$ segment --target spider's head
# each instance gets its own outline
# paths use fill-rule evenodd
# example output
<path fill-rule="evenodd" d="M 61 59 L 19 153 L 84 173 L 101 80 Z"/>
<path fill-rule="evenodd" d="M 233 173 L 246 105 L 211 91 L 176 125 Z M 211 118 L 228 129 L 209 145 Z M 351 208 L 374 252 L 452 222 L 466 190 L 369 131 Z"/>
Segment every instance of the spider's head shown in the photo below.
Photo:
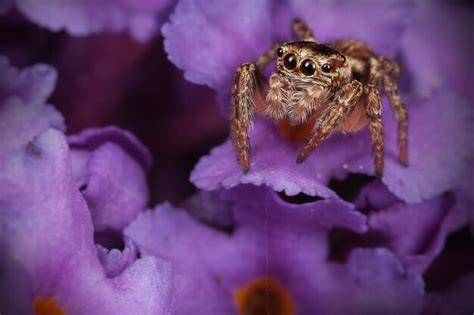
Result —
<path fill-rule="evenodd" d="M 315 42 L 304 41 L 286 43 L 277 49 L 277 69 L 270 79 L 279 83 L 275 84 L 270 84 L 270 89 L 267 98 L 269 105 L 267 114 L 277 120 L 287 118 L 291 124 L 298 124 L 306 121 L 316 108 L 318 103 L 323 103 L 340 86 L 344 79 L 348 77 L 349 71 L 348 63 L 344 55 L 329 47 Z"/>
<path fill-rule="evenodd" d="M 277 73 L 281 76 L 286 77 L 298 85 L 298 82 L 308 82 L 326 87 L 332 87 L 334 84 L 341 83 L 337 81 L 344 79 L 344 73 L 347 68 L 346 57 L 339 52 L 325 45 L 319 44 L 315 42 L 302 41 L 286 43 L 277 49 Z"/>

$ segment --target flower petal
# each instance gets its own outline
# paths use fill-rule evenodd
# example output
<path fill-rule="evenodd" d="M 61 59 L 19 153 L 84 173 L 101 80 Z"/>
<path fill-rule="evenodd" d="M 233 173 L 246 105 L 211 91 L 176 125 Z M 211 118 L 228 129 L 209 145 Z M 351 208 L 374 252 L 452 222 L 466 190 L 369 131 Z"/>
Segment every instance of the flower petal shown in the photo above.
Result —
<path fill-rule="evenodd" d="M 397 133 L 397 124 L 393 116 L 386 107 L 384 108 L 385 168 L 382 180 L 393 193 L 402 200 L 412 203 L 429 199 L 446 191 L 453 189 L 461 184 L 470 167 L 469 160 L 473 154 L 474 146 L 474 131 L 473 127 L 474 113 L 471 107 L 462 98 L 445 91 L 440 91 L 429 98 L 416 98 L 406 99 L 409 106 L 409 167 L 404 167 L 398 162 Z M 360 165 L 366 170 L 373 169 L 373 161 L 369 155 L 365 155 L 348 163 L 348 170 L 355 172 L 360 172 Z"/>
<path fill-rule="evenodd" d="M 338 301 L 348 301 L 345 303 L 334 303 L 333 307 L 339 310 L 332 313 L 375 314 L 419 314 L 422 307 L 424 291 L 424 286 L 422 278 L 419 274 L 405 270 L 402 265 L 391 252 L 385 249 L 357 249 L 352 252 L 347 264 L 348 266 L 346 271 L 342 270 L 339 276 L 341 280 L 338 284 L 344 287 L 345 293 L 339 294 Z"/>
<path fill-rule="evenodd" d="M 90 146 L 92 150 L 74 149 L 80 147 L 76 139 L 81 138 L 86 143 L 90 143 L 87 131 L 77 136 L 71 141 L 73 166 L 77 183 L 89 207 L 96 231 L 120 231 L 140 212 L 146 209 L 148 201 L 148 191 L 145 171 L 138 161 L 128 154 L 121 145 L 127 134 L 116 128 L 114 137 L 107 137 L 106 129 L 93 133 L 97 140 L 102 140 L 104 144 L 94 143 L 98 147 Z M 128 146 L 135 145 L 131 141 Z M 137 146 L 137 151 L 142 147 Z"/>
<path fill-rule="evenodd" d="M 107 142 L 112 142 L 120 146 L 124 150 L 126 154 L 132 157 L 141 164 L 142 167 L 147 170 L 152 165 L 152 157 L 149 151 L 134 134 L 114 126 L 107 126 L 109 127 L 97 128 L 89 128 L 84 130 L 78 134 L 69 136 L 68 141 L 72 149 L 92 151 Z"/>
<path fill-rule="evenodd" d="M 0 142 L 2 145 L 0 156 L 7 153 L 10 153 L 29 141 L 33 140 L 34 136 L 51 127 L 61 130 L 65 130 L 62 115 L 49 105 L 45 105 L 46 100 L 53 91 L 56 79 L 56 71 L 52 68 L 46 65 L 37 65 L 20 71 L 16 68 L 11 66 L 7 58 L 0 56 L 0 71 L 3 75 L 0 78 Z"/>
<path fill-rule="evenodd" d="M 192 82 L 207 85 L 218 91 L 222 89 L 230 89 L 232 77 L 236 69 L 241 63 L 252 60 L 271 46 L 271 37 L 272 27 L 270 19 L 270 4 L 265 0 L 249 0 L 230 2 L 211 0 L 200 1 L 192 0 L 181 0 L 178 4 L 168 23 L 164 25 L 162 31 L 165 38 L 165 49 L 168 53 L 168 57 L 176 66 L 185 71 L 185 78 Z"/>
<path fill-rule="evenodd" d="M 441 315 L 458 314 L 468 314 L 472 313 L 472 293 L 474 290 L 474 273 L 471 272 L 460 279 L 446 291 L 442 292 L 438 292 L 428 293 L 425 300 L 424 310 L 424 314 L 437 314 Z"/>
<path fill-rule="evenodd" d="M 159 26 L 157 18 L 160 9 L 171 2 L 167 0 L 157 0 L 153 3 L 149 2 L 143 2 L 132 3 L 129 1 L 103 1 L 93 2 L 86 0 L 82 0 L 78 1 L 74 0 L 49 0 L 47 4 L 41 3 L 34 0 L 17 0 L 16 4 L 19 10 L 34 22 L 53 31 L 59 31 L 64 29 L 72 35 L 83 36 L 99 32 L 111 31 L 116 32 L 129 31 L 136 40 L 142 41 L 146 41 L 157 32 Z"/>
<path fill-rule="evenodd" d="M 267 185 L 278 191 L 284 191 L 287 195 L 292 196 L 302 193 L 313 196 L 319 196 L 323 198 L 336 197 L 335 193 L 325 186 L 331 177 L 344 170 L 344 164 L 360 154 L 368 155 L 371 150 L 367 133 L 343 136 L 336 135 L 324 143 L 301 165 L 296 164 L 297 148 L 292 145 L 277 132 L 275 128 L 268 123 L 257 120 L 250 134 L 252 148 L 251 167 L 250 172 L 244 175 L 235 157 L 232 145 L 230 140 L 211 151 L 210 155 L 202 158 L 192 171 L 190 179 L 198 188 L 206 190 L 214 190 L 222 187 L 228 189 L 241 184 Z"/>
<path fill-rule="evenodd" d="M 151 257 L 137 260 L 116 277 L 112 279 L 107 279 L 103 268 L 98 259 L 94 242 L 92 224 L 86 204 L 76 187 L 71 170 L 69 151 L 65 136 L 57 131 L 50 129 L 37 137 L 35 141 L 23 146 L 23 150 L 0 161 L 13 166 L 7 170 L 15 174 L 0 174 L 0 203 L 2 226 L 1 242 L 4 255 L 2 257 L 2 279 L 0 283 L 2 295 L 2 308 L 13 313 L 29 313 L 32 298 L 38 297 L 53 298 L 66 313 L 108 314 L 127 313 L 167 313 L 171 289 L 169 281 L 171 274 L 170 264 Z"/>
<path fill-rule="evenodd" d="M 474 80 L 472 68 L 468 67 L 471 63 L 472 50 L 470 44 L 474 39 L 473 34 L 470 30 L 474 28 L 474 23 L 472 17 L 473 12 L 472 8 L 466 5 L 456 5 L 440 2 L 428 2 L 420 1 L 420 8 L 416 12 L 414 22 L 404 35 L 402 39 L 403 61 L 412 79 L 415 92 L 421 95 L 430 95 L 443 86 L 448 86 L 455 91 L 468 97 L 472 103 L 474 99 L 474 94 L 470 83 Z"/>
<path fill-rule="evenodd" d="M 125 230 L 125 234 L 135 242 L 142 254 L 165 257 L 173 262 L 175 273 L 176 305 L 175 314 L 202 314 L 233 313 L 237 310 L 233 302 L 233 294 L 239 289 L 263 277 L 274 279 L 288 290 L 298 314 L 333 314 L 345 312 L 359 314 L 387 312 L 409 314 L 417 314 L 421 308 L 423 289 L 423 282 L 418 274 L 405 271 L 399 261 L 386 249 L 368 250 L 354 250 L 347 265 L 327 261 L 327 228 L 303 228 L 297 233 L 292 229 L 303 217 L 312 215 L 316 218 L 321 212 L 304 211 L 286 217 L 289 225 L 280 219 L 280 210 L 273 207 L 274 202 L 268 201 L 268 217 L 264 219 L 263 200 L 259 198 L 260 211 L 258 220 L 247 220 L 243 218 L 256 214 L 256 207 L 240 204 L 233 210 L 236 215 L 236 230 L 230 235 L 213 229 L 192 219 L 185 211 L 173 208 L 168 204 L 159 205 L 154 211 L 143 213 Z M 295 211 L 290 206 L 288 212 Z"/>
<path fill-rule="evenodd" d="M 254 225 L 259 226 L 264 225 L 266 221 L 270 220 L 272 225 L 279 225 L 279 229 L 285 230 L 289 230 L 289 233 L 301 233 L 306 230 L 311 230 L 317 228 L 324 228 L 339 227 L 351 230 L 358 233 L 367 232 L 366 217 L 355 209 L 353 205 L 342 200 L 338 199 L 319 200 L 301 204 L 292 204 L 284 200 L 274 191 L 266 187 L 256 187 L 252 185 L 241 185 L 231 190 L 223 193 L 223 198 L 234 201 L 233 215 L 237 223 L 243 225 Z"/>
<path fill-rule="evenodd" d="M 292 0 L 291 4 L 294 10 L 296 16 L 307 22 L 309 26 L 313 29 L 318 40 L 322 42 L 327 42 L 333 40 L 349 38 L 360 40 L 366 43 L 377 53 L 389 57 L 393 57 L 400 44 L 400 37 L 406 29 L 409 24 L 415 8 L 415 1 L 407 0 L 390 0 L 378 2 L 350 2 L 342 0 L 328 1 Z"/>

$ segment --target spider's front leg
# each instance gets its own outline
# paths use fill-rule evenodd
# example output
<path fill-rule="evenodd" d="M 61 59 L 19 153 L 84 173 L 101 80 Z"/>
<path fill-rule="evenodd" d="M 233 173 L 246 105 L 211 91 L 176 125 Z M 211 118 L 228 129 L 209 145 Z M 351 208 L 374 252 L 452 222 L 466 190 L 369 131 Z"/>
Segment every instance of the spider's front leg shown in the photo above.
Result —
<path fill-rule="evenodd" d="M 253 119 L 255 107 L 253 99 L 253 95 L 257 88 L 257 66 L 253 63 L 244 63 L 236 71 L 234 79 L 234 84 L 232 88 L 232 92 L 230 114 L 230 130 L 235 152 L 245 174 L 250 170 L 250 143 L 248 133 L 250 127 Z"/>
<path fill-rule="evenodd" d="M 326 109 L 322 115 L 317 121 L 315 126 L 308 140 L 303 148 L 300 152 L 297 158 L 297 164 L 302 163 L 308 157 L 311 152 L 317 148 L 319 144 L 327 138 L 330 134 L 343 120 L 352 110 L 362 96 L 364 90 L 362 84 L 355 80 L 343 86 L 337 93 L 333 100 L 328 104 Z"/>

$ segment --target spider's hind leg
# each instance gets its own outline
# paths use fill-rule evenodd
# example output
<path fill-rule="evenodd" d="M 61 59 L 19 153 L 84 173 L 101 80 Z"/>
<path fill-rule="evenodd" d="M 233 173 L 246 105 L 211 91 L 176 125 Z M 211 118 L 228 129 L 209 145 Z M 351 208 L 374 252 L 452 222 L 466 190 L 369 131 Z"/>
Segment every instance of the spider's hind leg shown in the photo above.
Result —
<path fill-rule="evenodd" d="M 380 177 L 383 175 L 384 163 L 383 140 L 383 131 L 381 115 L 382 115 L 382 108 L 380 95 L 378 89 L 372 85 L 366 86 L 366 90 L 367 100 L 366 112 L 368 119 L 368 124 L 371 140 L 373 147 L 375 172 L 378 177 Z"/>
<path fill-rule="evenodd" d="M 302 21 L 298 19 L 294 19 L 292 25 L 293 34 L 294 38 L 304 41 L 309 41 L 316 42 L 316 39 L 311 29 Z"/>
<path fill-rule="evenodd" d="M 384 72 L 382 79 L 383 81 L 384 90 L 388 97 L 392 108 L 398 121 L 398 134 L 399 156 L 400 163 L 404 165 L 408 165 L 408 115 L 405 103 L 404 103 L 398 90 L 398 86 L 395 78 L 398 77 L 400 70 L 398 64 L 392 61 L 382 58 L 382 65 Z"/>

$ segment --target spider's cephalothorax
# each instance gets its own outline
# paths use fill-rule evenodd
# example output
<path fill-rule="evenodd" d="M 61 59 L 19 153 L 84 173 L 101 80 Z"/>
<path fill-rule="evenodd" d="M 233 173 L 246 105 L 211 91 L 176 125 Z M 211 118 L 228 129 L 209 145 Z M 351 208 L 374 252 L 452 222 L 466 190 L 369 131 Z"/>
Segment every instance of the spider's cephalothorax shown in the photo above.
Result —
<path fill-rule="evenodd" d="M 300 40 L 274 46 L 253 63 L 244 63 L 237 70 L 232 92 L 231 115 L 231 135 L 238 159 L 243 168 L 244 173 L 248 172 L 250 165 L 250 144 L 248 136 L 248 130 L 251 124 L 254 111 L 275 121 L 287 120 L 292 126 L 314 121 L 314 125 L 307 141 L 297 158 L 297 163 L 303 162 L 312 151 L 336 129 L 345 132 L 356 131 L 368 124 L 374 150 L 374 160 L 376 175 L 381 176 L 383 172 L 383 135 L 379 89 L 383 86 L 399 122 L 398 133 L 400 155 L 399 159 L 402 164 L 407 165 L 407 125 L 408 119 L 406 109 L 397 89 L 396 79 L 399 74 L 399 66 L 394 62 L 372 52 L 364 43 L 354 40 L 342 40 L 323 45 L 317 42 L 312 33 L 301 21 L 297 20 L 293 22 L 294 35 Z M 271 74 L 267 84 L 263 79 L 262 70 L 277 58 L 276 71 Z"/>

